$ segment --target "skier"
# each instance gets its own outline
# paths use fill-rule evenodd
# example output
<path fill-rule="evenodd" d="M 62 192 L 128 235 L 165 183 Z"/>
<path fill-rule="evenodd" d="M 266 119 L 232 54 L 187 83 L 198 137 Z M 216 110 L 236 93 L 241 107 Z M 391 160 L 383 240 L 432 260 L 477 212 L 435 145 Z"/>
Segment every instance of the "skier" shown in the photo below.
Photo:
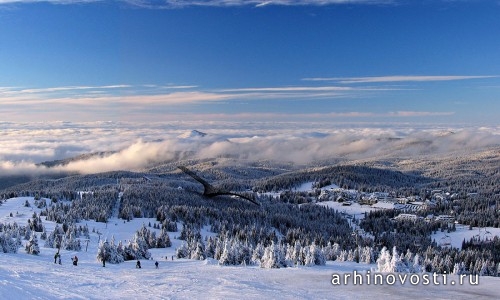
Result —
<path fill-rule="evenodd" d="M 77 255 L 76 257 L 76 254 L 74 258 L 72 258 L 73 264 L 75 266 L 77 266 L 78 260 Z"/>
<path fill-rule="evenodd" d="M 155 265 L 156 269 L 160 268 L 159 267 L 159 262 L 157 261 L 156 260 Z"/>
<path fill-rule="evenodd" d="M 105 267 L 105 259 L 102 260 L 103 264 L 103 267 Z"/>
<path fill-rule="evenodd" d="M 60 256 L 58 251 L 54 256 L 54 262 L 56 265 L 57 262 L 57 258 Z"/>
<path fill-rule="evenodd" d="M 59 253 L 58 258 L 58 262 L 61 266 L 62 263 L 61 256 Z"/>
<path fill-rule="evenodd" d="M 136 264 L 136 268 L 141 268 L 141 264 L 139 260 L 138 260 Z"/>

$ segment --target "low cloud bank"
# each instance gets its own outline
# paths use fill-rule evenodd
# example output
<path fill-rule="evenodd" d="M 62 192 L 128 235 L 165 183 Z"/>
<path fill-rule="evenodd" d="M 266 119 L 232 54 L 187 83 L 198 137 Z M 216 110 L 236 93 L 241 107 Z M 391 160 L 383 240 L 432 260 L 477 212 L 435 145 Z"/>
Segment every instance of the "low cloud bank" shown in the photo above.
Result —
<path fill-rule="evenodd" d="M 84 174 L 118 170 L 142 170 L 160 163 L 186 158 L 207 158 L 227 156 L 248 160 L 270 160 L 291 162 L 302 164 L 331 158 L 362 159 L 381 157 L 406 157 L 420 155 L 444 154 L 467 151 L 478 151 L 489 147 L 500 146 L 500 128 L 441 129 L 387 128 L 343 128 L 333 129 L 326 127 L 301 129 L 298 127 L 279 130 L 275 128 L 261 128 L 256 131 L 254 127 L 240 130 L 222 126 L 212 130 L 202 130 L 208 135 L 190 134 L 181 134 L 186 130 L 172 127 L 167 130 L 162 126 L 147 129 L 140 127 L 135 127 L 128 131 L 118 126 L 103 129 L 102 124 L 91 128 L 71 127 L 71 131 L 63 131 L 58 137 L 37 128 L 37 134 L 28 128 L 24 129 L 23 134 L 19 134 L 19 130 L 12 131 L 8 138 L 3 137 L 2 146 L 9 138 L 9 144 L 0 149 L 0 172 L 5 175 L 37 175 L 45 173 L 76 172 Z M 102 154 L 68 162 L 64 165 L 50 168 L 39 164 L 40 162 L 67 158 L 80 154 L 96 153 L 94 152 L 109 151 Z M 22 139 L 23 135 L 31 135 L 30 141 Z M 62 129 L 49 129 L 58 132 Z"/>

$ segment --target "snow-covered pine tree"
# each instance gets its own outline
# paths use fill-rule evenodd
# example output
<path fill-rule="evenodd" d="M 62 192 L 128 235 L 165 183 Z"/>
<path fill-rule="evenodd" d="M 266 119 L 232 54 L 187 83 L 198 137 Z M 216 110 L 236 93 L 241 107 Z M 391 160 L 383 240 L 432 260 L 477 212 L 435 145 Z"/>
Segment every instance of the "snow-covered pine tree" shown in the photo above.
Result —
<path fill-rule="evenodd" d="M 120 263 L 124 261 L 123 254 L 122 255 L 123 252 L 122 246 L 121 242 L 117 245 L 115 241 L 115 237 L 113 235 L 109 247 L 109 260 L 107 260 L 111 263 Z"/>
<path fill-rule="evenodd" d="M 162 229 L 159 236 L 157 238 L 155 242 L 155 247 L 158 248 L 164 248 L 171 247 L 172 244 L 167 231 L 164 229 Z"/>
<path fill-rule="evenodd" d="M 133 238 L 125 248 L 124 251 L 124 259 L 127 260 L 144 259 L 148 259 L 151 257 L 151 253 L 148 250 L 147 243 L 145 239 L 140 233 L 136 233 Z"/>
<path fill-rule="evenodd" d="M 488 273 L 487 263 L 487 260 L 483 260 L 483 261 L 480 268 L 479 275 L 480 276 L 490 275 Z"/>
<path fill-rule="evenodd" d="M 102 262 L 104 261 L 109 262 L 110 245 L 109 244 L 107 240 L 101 240 L 99 244 L 98 249 L 97 255 L 96 257 L 98 261 Z"/>
<path fill-rule="evenodd" d="M 189 252 L 188 247 L 186 242 L 183 242 L 176 250 L 176 257 L 179 258 L 189 258 Z"/>
<path fill-rule="evenodd" d="M 117 252 L 116 257 L 116 261 L 121 262 L 125 260 L 125 248 L 123 245 L 122 241 L 119 241 L 117 245 L 116 246 L 116 250 Z M 112 239 L 112 244 L 114 244 L 114 236 Z M 110 258 L 113 259 L 113 257 Z"/>
<path fill-rule="evenodd" d="M 26 244 L 26 245 L 25 249 L 28 254 L 37 255 L 40 253 L 39 245 L 38 244 L 38 240 L 36 235 L 33 231 L 29 240 Z"/>
<path fill-rule="evenodd" d="M 252 248 L 248 244 L 239 242 L 239 245 L 236 250 L 236 259 L 238 264 L 241 264 L 246 265 L 251 264 L 251 260 Z"/>
<path fill-rule="evenodd" d="M 27 226 L 25 232 L 24 239 L 28 240 L 30 239 L 32 234 L 32 230 L 31 230 L 30 226 Z"/>
<path fill-rule="evenodd" d="M 310 250 L 310 247 L 306 247 L 308 246 L 304 247 L 303 247 L 301 252 L 304 258 L 304 266 L 313 266 L 314 264 L 314 258 Z"/>
<path fill-rule="evenodd" d="M 5 231 L 0 234 L 0 246 L 1 250 L 5 253 L 17 253 L 18 247 L 16 239 L 12 237 L 10 231 Z"/>
<path fill-rule="evenodd" d="M 225 238 L 223 251 L 220 257 L 219 262 L 220 265 L 234 265 L 236 264 L 235 257 L 235 249 L 234 249 L 232 241 L 228 239 L 226 239 Z"/>
<path fill-rule="evenodd" d="M 387 249 L 386 247 L 383 247 L 380 252 L 380 254 L 377 260 L 377 272 L 393 272 L 391 266 L 391 261 L 392 257 L 390 253 Z"/>
<path fill-rule="evenodd" d="M 347 261 L 351 262 L 355 261 L 356 255 L 356 251 L 358 250 L 354 250 L 350 249 L 348 250 Z"/>
<path fill-rule="evenodd" d="M 299 240 L 296 240 L 294 246 L 293 250 L 292 257 L 294 264 L 295 265 L 304 265 L 305 263 L 305 256 L 303 256 L 301 243 L 300 242 Z"/>
<path fill-rule="evenodd" d="M 405 265 L 406 265 L 408 269 L 411 269 L 413 262 L 414 255 L 409 248 L 406 252 L 406 253 L 403 258 L 403 261 Z"/>
<path fill-rule="evenodd" d="M 337 260 L 336 259 L 337 254 L 334 252 L 336 252 L 334 249 L 334 245 L 331 244 L 331 242 L 327 242 L 329 243 L 325 246 L 324 246 L 322 250 L 325 256 L 325 259 L 331 261 Z M 337 244 L 337 251 L 338 249 L 338 244 L 335 243 L 336 246 Z"/>
<path fill-rule="evenodd" d="M 442 267 L 443 271 L 444 271 L 448 274 L 452 272 L 453 270 L 453 259 L 449 256 L 451 255 L 447 254 L 446 255 L 443 261 L 442 262 Z"/>
<path fill-rule="evenodd" d="M 97 260 L 102 262 L 103 260 L 110 263 L 115 264 L 117 264 L 123 262 L 124 260 L 123 256 L 117 251 L 117 246 L 114 241 L 114 236 L 111 241 L 110 243 L 106 240 L 100 242 L 97 255 Z"/>
<path fill-rule="evenodd" d="M 205 253 L 207 257 L 214 258 L 215 249 L 216 245 L 216 242 L 214 238 L 210 237 L 209 236 L 206 240 L 205 247 Z"/>
<path fill-rule="evenodd" d="M 421 264 L 421 257 L 418 253 L 414 255 L 413 262 L 411 270 L 412 273 L 422 273 L 424 270 L 423 266 Z"/>
<path fill-rule="evenodd" d="M 152 248 L 156 247 L 157 243 L 157 239 L 156 234 L 154 231 L 150 231 L 148 228 L 147 232 L 147 236 L 145 236 L 145 239 L 147 243 L 148 247 L 148 248 Z"/>
<path fill-rule="evenodd" d="M 54 229 L 51 233 L 50 233 L 45 242 L 44 247 L 51 248 L 59 248 L 61 247 L 62 237 L 64 233 L 61 227 L 57 224 L 56 225 Z"/>
<path fill-rule="evenodd" d="M 294 256 L 294 248 L 292 245 L 288 244 L 287 245 L 285 257 L 285 262 L 286 266 L 291 267 L 295 266 L 297 261 L 296 260 Z"/>
<path fill-rule="evenodd" d="M 257 243 L 252 252 L 251 260 L 251 264 L 259 265 L 259 267 L 261 263 L 261 259 L 264 253 L 264 249 L 265 250 L 261 243 Z"/>
<path fill-rule="evenodd" d="M 314 261 L 314 265 L 325 265 L 326 263 L 325 257 L 320 247 L 315 244 L 313 244 L 309 247 Z"/>
<path fill-rule="evenodd" d="M 207 257 L 206 256 L 203 243 L 200 241 L 198 241 L 194 250 L 192 252 L 191 250 L 190 258 L 192 259 L 199 260 L 203 260 Z"/>
<path fill-rule="evenodd" d="M 217 260 L 219 260 L 221 256 L 224 249 L 224 242 L 219 238 L 217 238 L 216 241 L 215 249 L 213 258 Z"/>
<path fill-rule="evenodd" d="M 281 254 L 280 247 L 275 244 L 273 240 L 270 245 L 265 248 L 264 253 L 261 259 L 261 263 L 260 266 L 264 268 L 279 268 L 284 266 L 284 256 L 282 252 Z"/>
<path fill-rule="evenodd" d="M 40 234 L 40 239 L 42 240 L 46 240 L 47 238 L 47 233 L 45 227 L 46 226 L 43 226 L 41 236 Z"/>
<path fill-rule="evenodd" d="M 348 257 L 348 252 L 344 249 L 345 250 L 341 250 L 337 257 L 337 259 L 340 263 L 341 262 L 347 261 Z"/>
<path fill-rule="evenodd" d="M 365 264 L 369 264 L 372 262 L 373 258 L 373 248 L 368 246 L 366 246 L 362 248 L 360 258 L 360 262 L 367 263 Z"/>
<path fill-rule="evenodd" d="M 69 230 L 69 237 L 67 237 L 64 243 L 64 249 L 69 250 L 76 251 L 80 251 L 81 249 L 81 244 L 80 240 L 75 238 L 75 236 L 74 232 Z"/>
<path fill-rule="evenodd" d="M 456 275 L 467 274 L 467 272 L 465 267 L 465 263 L 463 262 L 458 263 L 458 262 L 454 264 L 454 268 L 452 273 Z"/>
<path fill-rule="evenodd" d="M 396 247 L 395 245 L 393 248 L 391 261 L 390 262 L 390 272 L 407 272 L 407 270 L 406 266 L 403 261 L 402 257 L 398 254 Z"/>

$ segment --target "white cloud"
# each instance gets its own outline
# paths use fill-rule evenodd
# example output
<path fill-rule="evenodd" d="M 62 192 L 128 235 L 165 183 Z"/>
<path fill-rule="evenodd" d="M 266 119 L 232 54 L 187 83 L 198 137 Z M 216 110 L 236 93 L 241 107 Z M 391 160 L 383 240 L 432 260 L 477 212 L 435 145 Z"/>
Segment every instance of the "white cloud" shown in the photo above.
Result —
<path fill-rule="evenodd" d="M 185 121 L 165 123 L 134 123 L 112 122 L 78 123 L 63 122 L 41 123 L 2 123 L 4 130 L 0 138 L 0 174 L 34 174 L 46 172 L 67 171 L 90 173 L 117 170 L 142 170 L 156 164 L 187 157 L 211 158 L 226 155 L 251 160 L 267 160 L 290 161 L 296 163 L 306 163 L 318 160 L 335 158 L 362 159 L 382 156 L 403 158 L 427 154 L 453 153 L 457 151 L 473 151 L 492 146 L 500 146 L 500 127 L 476 128 L 386 126 L 361 124 L 356 125 L 339 123 L 249 122 L 202 122 Z M 106 151 L 108 154 L 81 161 L 76 161 L 62 167 L 51 169 L 35 165 L 40 162 L 66 158 L 82 154 Z M 184 132 L 196 129 L 209 134 L 202 138 L 179 138 Z"/>
<path fill-rule="evenodd" d="M 368 87 L 316 86 L 261 87 L 255 88 L 221 89 L 205 90 L 194 85 L 168 85 L 164 86 L 152 85 L 133 86 L 122 84 L 115 85 L 95 86 L 71 86 L 40 88 L 13 88 L 5 87 L 0 89 L 0 112 L 6 113 L 10 120 L 18 120 L 19 116 L 25 115 L 30 119 L 29 115 L 35 113 L 39 119 L 48 120 L 64 119 L 69 120 L 105 120 L 115 115 L 119 112 L 137 116 L 140 111 L 149 110 L 151 115 L 161 107 L 165 107 L 169 105 L 184 106 L 193 104 L 225 102 L 235 100 L 243 100 L 248 101 L 266 99 L 270 100 L 275 99 L 287 100 L 292 99 L 311 99 L 349 97 L 357 98 L 369 92 L 383 92 L 390 90 L 383 87 L 372 88 Z"/>
<path fill-rule="evenodd" d="M 389 76 L 367 77 L 345 77 L 347 78 L 340 77 L 324 78 L 320 77 L 312 78 L 305 78 L 302 80 L 309 81 L 332 81 L 337 82 L 342 84 L 365 83 L 380 83 L 403 82 L 415 82 L 438 81 L 444 81 L 467 80 L 473 79 L 496 78 L 500 76 L 421 76 L 403 75 L 398 76 Z"/>
<path fill-rule="evenodd" d="M 432 111 L 434 112 L 420 111 L 399 111 L 395 112 L 390 112 L 386 114 L 387 116 L 408 117 L 419 117 L 438 116 L 449 116 L 454 114 L 454 112 L 438 112 Z"/>
<path fill-rule="evenodd" d="M 258 3 L 254 6 L 257 7 L 263 7 L 268 5 L 273 4 L 273 1 L 266 1 Z"/>
<path fill-rule="evenodd" d="M 105 0 L 0 0 L 0 5 L 3 4 L 27 3 L 34 3 L 45 2 L 55 4 L 62 4 L 66 5 L 71 4 L 78 4 L 85 3 L 100 2 Z"/>
<path fill-rule="evenodd" d="M 296 120 L 326 120 L 330 118 L 360 118 L 371 117 L 375 118 L 388 117 L 386 118 L 449 116 L 454 115 L 453 111 L 416 111 L 376 112 L 370 111 L 377 105 L 376 101 L 385 102 L 384 95 L 393 91 L 407 90 L 386 85 L 370 86 L 360 85 L 352 86 L 330 85 L 316 85 L 252 87 L 207 89 L 192 85 L 179 85 L 169 84 L 163 85 L 149 84 L 140 85 L 117 84 L 97 86 L 69 86 L 38 88 L 16 87 L 0 87 L 0 112 L 4 117 L 3 121 L 46 121 L 63 120 L 80 121 L 121 120 L 125 115 L 129 121 L 194 120 L 198 119 L 209 120 L 226 120 L 230 121 L 247 120 L 289 120 L 291 116 Z M 351 111 L 338 112 L 335 104 L 331 103 L 331 111 L 318 110 L 311 113 L 303 113 L 300 108 L 312 101 L 353 100 L 362 98 L 366 99 L 370 98 L 373 104 Z M 392 80 L 461 80 L 477 78 L 488 78 L 492 76 L 387 76 L 371 78 L 371 83 L 378 82 L 386 83 Z M 269 106 L 269 110 L 256 112 L 249 104 L 258 100 L 276 100 L 282 103 L 295 101 L 294 105 Z M 210 112 L 192 109 L 196 105 L 198 109 L 202 105 L 210 106 Z M 358 77 L 358 82 L 369 81 L 364 77 Z M 317 78 L 310 80 L 319 81 L 324 80 Z M 237 107 L 230 105 L 238 103 Z M 352 84 L 354 79 L 350 78 Z"/>
<path fill-rule="evenodd" d="M 166 86 L 162 86 L 162 88 L 167 89 L 191 89 L 199 87 L 195 85 L 168 85 Z"/>
<path fill-rule="evenodd" d="M 271 4 L 275 5 L 290 6 L 298 5 L 303 6 L 307 5 L 312 6 L 320 6 L 344 4 L 382 4 L 395 3 L 391 0 L 274 0 L 270 1 L 258 0 L 167 0 L 163 1 L 145 0 L 121 0 L 121 2 L 129 3 L 131 5 L 150 8 L 173 8 L 178 7 L 201 6 L 228 7 L 226 6 L 250 6 L 261 7 Z M 0 4 L 23 3 L 29 3 L 44 2 L 56 4 L 74 4 L 98 2 L 101 2 L 105 0 L 0 0 Z"/>
<path fill-rule="evenodd" d="M 75 86 L 53 87 L 49 88 L 29 89 L 23 89 L 16 91 L 10 91 L 10 93 L 28 94 L 39 93 L 48 93 L 55 92 L 74 91 L 89 90 L 102 89 L 116 89 L 127 88 L 132 87 L 129 85 L 110 85 L 106 86 Z"/>
<path fill-rule="evenodd" d="M 263 7 L 271 5 L 288 6 L 323 6 L 349 4 L 363 4 L 367 5 L 382 4 L 391 4 L 395 2 L 394 0 L 271 0 L 273 1 L 265 0 L 206 0 L 202 1 L 198 0 L 184 0 L 180 1 L 176 0 L 166 0 L 161 2 L 144 0 L 128 0 L 125 2 L 136 6 L 148 8 L 179 8 L 193 6 L 220 7 L 248 6 Z"/>

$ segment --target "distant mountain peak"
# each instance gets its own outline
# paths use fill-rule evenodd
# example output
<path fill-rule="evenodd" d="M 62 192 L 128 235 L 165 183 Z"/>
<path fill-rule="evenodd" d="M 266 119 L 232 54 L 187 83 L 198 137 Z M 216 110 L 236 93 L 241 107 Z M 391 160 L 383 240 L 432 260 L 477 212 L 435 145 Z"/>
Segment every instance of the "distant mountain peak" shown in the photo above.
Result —
<path fill-rule="evenodd" d="M 186 132 L 178 136 L 180 138 L 196 138 L 205 137 L 207 134 L 203 132 L 196 130 L 192 130 L 187 132 Z"/>

